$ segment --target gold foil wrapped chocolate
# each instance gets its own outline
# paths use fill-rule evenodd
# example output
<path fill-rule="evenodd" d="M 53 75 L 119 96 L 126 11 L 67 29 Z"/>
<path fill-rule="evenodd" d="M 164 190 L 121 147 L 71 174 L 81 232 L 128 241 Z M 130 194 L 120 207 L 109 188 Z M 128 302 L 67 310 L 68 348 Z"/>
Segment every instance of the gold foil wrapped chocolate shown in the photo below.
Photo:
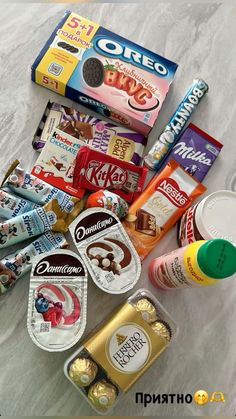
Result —
<path fill-rule="evenodd" d="M 100 380 L 102 381 L 98 381 L 89 388 L 88 397 L 91 402 L 94 406 L 96 408 L 99 410 L 106 410 L 112 406 L 113 406 L 117 398 L 117 392 L 115 387 L 111 384 L 104 380 Z"/>
<path fill-rule="evenodd" d="M 155 306 L 147 299 L 145 298 L 140 298 L 134 305 L 135 309 L 139 312 L 140 312 L 144 320 L 150 323 L 154 322 L 159 319 L 158 318 Z"/>
<path fill-rule="evenodd" d="M 157 321 L 151 324 L 152 329 L 156 332 L 154 333 L 156 333 L 163 338 L 168 342 L 171 340 L 171 330 L 167 323 L 161 321 Z"/>
<path fill-rule="evenodd" d="M 69 375 L 72 380 L 79 386 L 84 387 L 90 385 L 95 378 L 98 370 L 97 366 L 91 359 L 83 358 L 77 358 L 70 366 L 69 371 Z"/>

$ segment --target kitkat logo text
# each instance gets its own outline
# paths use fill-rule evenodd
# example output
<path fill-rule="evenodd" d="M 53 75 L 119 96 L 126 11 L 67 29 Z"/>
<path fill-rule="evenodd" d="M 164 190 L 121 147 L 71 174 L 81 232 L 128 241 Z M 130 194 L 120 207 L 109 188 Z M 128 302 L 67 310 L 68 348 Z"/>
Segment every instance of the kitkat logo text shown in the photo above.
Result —
<path fill-rule="evenodd" d="M 92 184 L 96 186 L 106 188 L 110 188 L 114 187 L 121 186 L 127 181 L 127 173 L 116 165 L 107 163 L 101 163 L 98 161 L 91 161 L 88 168 L 85 173 L 86 179 Z"/>
<path fill-rule="evenodd" d="M 164 178 L 159 181 L 156 187 L 156 190 L 162 194 L 177 207 L 180 208 L 185 207 L 190 201 L 188 195 L 182 190 L 180 188 L 178 184 L 174 179 L 170 178 Z"/>

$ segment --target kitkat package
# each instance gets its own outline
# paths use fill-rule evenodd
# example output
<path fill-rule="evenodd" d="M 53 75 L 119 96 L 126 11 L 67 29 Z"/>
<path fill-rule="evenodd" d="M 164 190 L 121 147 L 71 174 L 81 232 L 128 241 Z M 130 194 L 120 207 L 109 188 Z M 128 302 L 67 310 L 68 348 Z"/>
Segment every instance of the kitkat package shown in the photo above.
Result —
<path fill-rule="evenodd" d="M 191 176 L 174 160 L 170 160 L 161 172 L 152 179 L 144 191 L 134 203 L 130 206 L 129 211 L 123 222 L 123 224 L 137 252 L 142 261 L 160 240 L 163 236 L 177 221 L 190 205 L 192 201 L 204 192 L 206 188 Z"/>
<path fill-rule="evenodd" d="M 75 13 L 67 11 L 59 22 L 33 64 L 32 69 L 32 80 L 45 87 L 67 97 L 143 134 L 148 135 L 156 120 L 164 100 L 177 70 L 177 64 L 104 28 L 98 24 Z"/>

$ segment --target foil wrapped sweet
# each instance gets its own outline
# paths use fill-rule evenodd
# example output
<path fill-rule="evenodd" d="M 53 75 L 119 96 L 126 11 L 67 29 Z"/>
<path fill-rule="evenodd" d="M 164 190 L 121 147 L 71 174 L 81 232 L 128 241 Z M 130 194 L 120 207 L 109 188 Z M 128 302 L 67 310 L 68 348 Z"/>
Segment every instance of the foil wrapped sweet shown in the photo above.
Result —
<path fill-rule="evenodd" d="M 87 358 L 77 358 L 70 366 L 69 371 L 69 375 L 70 377 L 78 386 L 85 387 L 91 384 L 94 380 L 96 376 L 98 370 L 97 366 L 91 359 Z"/>

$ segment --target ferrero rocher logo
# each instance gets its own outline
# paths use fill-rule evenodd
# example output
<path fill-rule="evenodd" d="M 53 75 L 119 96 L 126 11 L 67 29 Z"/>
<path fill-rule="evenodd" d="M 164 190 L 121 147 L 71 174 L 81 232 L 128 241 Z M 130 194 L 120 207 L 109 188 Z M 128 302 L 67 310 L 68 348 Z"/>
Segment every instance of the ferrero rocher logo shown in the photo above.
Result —
<path fill-rule="evenodd" d="M 117 342 L 119 346 L 123 343 L 124 343 L 127 338 L 128 337 L 117 333 L 116 336 Z"/>
<path fill-rule="evenodd" d="M 113 367 L 125 373 L 133 373 L 139 370 L 144 367 L 148 360 L 150 354 L 151 344 L 148 336 L 144 329 L 139 326 L 135 324 L 124 324 L 117 329 L 113 334 L 107 344 L 107 352 L 109 361 Z"/>

